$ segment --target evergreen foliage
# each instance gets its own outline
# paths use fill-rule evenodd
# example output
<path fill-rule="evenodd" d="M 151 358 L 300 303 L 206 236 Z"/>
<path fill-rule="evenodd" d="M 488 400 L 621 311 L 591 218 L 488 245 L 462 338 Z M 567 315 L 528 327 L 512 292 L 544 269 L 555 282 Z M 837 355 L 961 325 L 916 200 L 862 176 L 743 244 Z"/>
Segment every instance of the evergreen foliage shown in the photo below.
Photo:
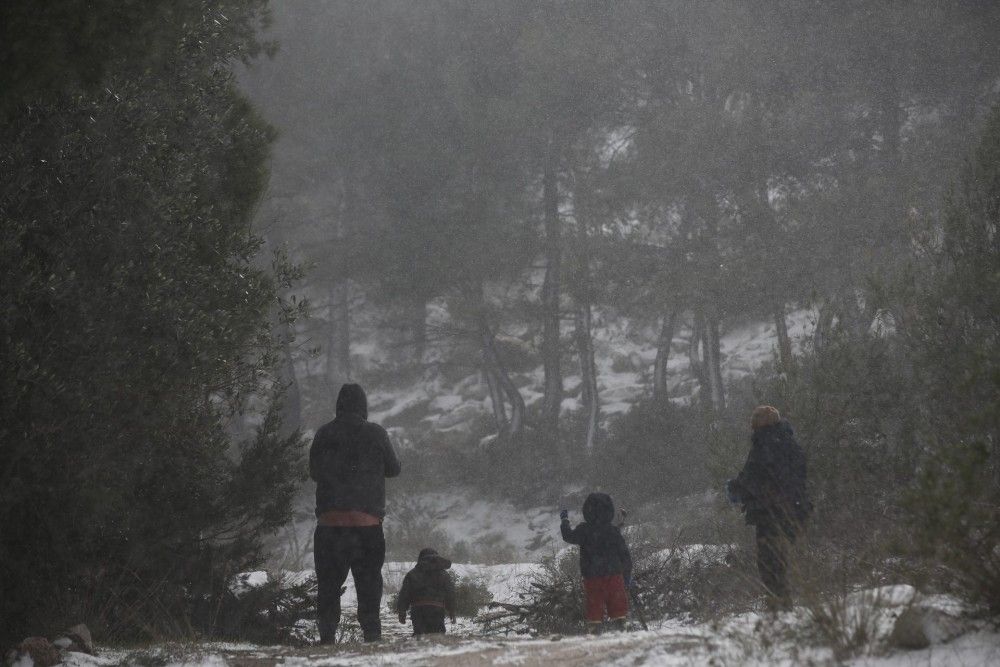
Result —
<path fill-rule="evenodd" d="M 983 135 L 947 203 L 943 229 L 918 266 L 922 271 L 910 313 L 908 341 L 915 353 L 915 365 L 921 376 L 920 388 L 925 402 L 929 452 L 907 502 L 911 517 L 926 551 L 945 566 L 962 593 L 985 604 L 993 614 L 1000 613 L 1000 562 L 996 545 L 1000 536 L 1000 357 L 997 344 L 1000 333 L 1000 154 L 1000 106 L 990 113 Z"/>
<path fill-rule="evenodd" d="M 261 536 L 286 522 L 300 470 L 298 434 L 281 433 L 275 404 L 244 440 L 233 443 L 226 425 L 253 400 L 281 394 L 269 373 L 277 358 L 271 322 L 295 315 L 277 297 L 296 272 L 279 259 L 272 268 L 261 263 L 261 243 L 249 222 L 268 178 L 265 163 L 272 132 L 236 89 L 228 64 L 257 50 L 254 32 L 261 2 L 194 3 L 142 16 L 142 29 L 126 21 L 114 29 L 137 30 L 127 39 L 100 44 L 82 77 L 100 77 L 100 86 L 62 86 L 31 69 L 4 73 L 25 77 L 0 133 L 0 163 L 5 180 L 0 191 L 0 340 L 0 611 L 2 640 L 85 620 L 101 639 L 190 633 L 193 609 L 224 593 L 227 578 L 258 560 Z M 88 3 L 65 3 L 35 17 L 56 36 L 66 13 L 77 21 L 91 21 Z M 147 31 L 163 44 L 155 63 L 138 64 L 132 57 Z M 59 51 L 41 65 L 62 67 Z M 100 10 L 114 14 L 119 3 L 103 3 Z M 140 10 L 131 5 L 120 9 L 130 16 Z"/>

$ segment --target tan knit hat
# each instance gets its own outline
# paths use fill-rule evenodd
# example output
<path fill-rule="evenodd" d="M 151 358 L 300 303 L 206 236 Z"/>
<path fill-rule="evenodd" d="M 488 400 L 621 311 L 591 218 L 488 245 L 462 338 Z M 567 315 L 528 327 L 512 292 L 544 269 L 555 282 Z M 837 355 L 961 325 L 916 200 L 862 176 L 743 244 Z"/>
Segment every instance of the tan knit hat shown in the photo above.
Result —
<path fill-rule="evenodd" d="M 772 406 L 766 405 L 761 405 L 754 409 L 751 416 L 751 429 L 756 430 L 760 428 L 778 423 L 781 418 L 779 411 Z"/>

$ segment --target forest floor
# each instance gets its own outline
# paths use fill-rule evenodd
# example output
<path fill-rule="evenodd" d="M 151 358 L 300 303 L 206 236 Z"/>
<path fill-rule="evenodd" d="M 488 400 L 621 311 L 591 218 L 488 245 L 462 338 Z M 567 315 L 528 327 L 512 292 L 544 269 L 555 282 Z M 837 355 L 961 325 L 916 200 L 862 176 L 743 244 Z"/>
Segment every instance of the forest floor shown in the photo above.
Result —
<path fill-rule="evenodd" d="M 1000 664 L 1000 633 L 995 625 L 970 618 L 961 619 L 960 631 L 935 638 L 927 648 L 906 651 L 895 646 L 889 638 L 899 616 L 919 599 L 913 588 L 905 585 L 858 591 L 847 596 L 842 634 L 860 638 L 845 652 L 838 653 L 817 633 L 809 610 L 801 606 L 778 615 L 754 612 L 731 615 L 712 622 L 696 622 L 688 619 L 666 618 L 651 622 L 649 631 L 608 632 L 599 636 L 487 634 L 472 619 L 460 618 L 456 624 L 448 624 L 448 635 L 417 639 L 410 636 L 411 626 L 400 624 L 386 607 L 383 613 L 383 641 L 367 645 L 350 638 L 335 646 L 298 645 L 267 646 L 244 643 L 190 642 L 127 648 L 104 648 L 97 657 L 74 653 L 63 663 L 71 667 L 114 667 L 119 665 L 236 667 L 437 665 L 448 666 L 513 665 L 525 666 L 564 665 L 571 667 L 601 665 L 675 667 L 693 665 L 848 665 L 888 667 L 915 667 L 919 666 L 970 667 Z M 965 606 L 953 598 L 938 595 L 919 598 L 920 605 L 950 613 Z M 343 627 L 355 626 L 353 600 L 344 609 Z M 504 592 L 498 577 L 490 589 Z"/>
<path fill-rule="evenodd" d="M 830 650 L 818 647 L 766 642 L 760 636 L 732 634 L 713 626 L 666 623 L 650 631 L 611 633 L 595 637 L 585 636 L 532 638 L 476 635 L 463 632 L 427 639 L 393 636 L 371 645 L 352 642 L 330 647 L 257 646 L 248 644 L 169 644 L 136 651 L 110 651 L 97 658 L 76 654 L 64 664 L 74 667 L 110 667 L 114 665 L 205 665 L 209 667 L 334 666 L 437 665 L 446 666 L 519 665 L 529 667 L 547 665 L 588 666 L 595 665 L 648 666 L 727 665 L 865 665 L 891 667 L 934 665 L 964 667 L 1000 664 L 1000 634 L 983 630 L 966 634 L 951 642 L 915 651 L 863 655 L 838 661 Z"/>

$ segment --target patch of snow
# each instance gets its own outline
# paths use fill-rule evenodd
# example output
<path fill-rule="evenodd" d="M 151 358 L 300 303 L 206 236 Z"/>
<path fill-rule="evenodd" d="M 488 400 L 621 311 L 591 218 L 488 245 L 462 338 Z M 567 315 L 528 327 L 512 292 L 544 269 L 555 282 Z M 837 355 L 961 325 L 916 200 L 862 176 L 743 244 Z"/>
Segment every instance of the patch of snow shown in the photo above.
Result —
<path fill-rule="evenodd" d="M 252 572 L 240 573 L 233 578 L 230 583 L 230 591 L 238 597 L 253 589 L 258 588 L 267 584 L 269 580 L 268 572 L 263 571 L 254 571 Z"/>

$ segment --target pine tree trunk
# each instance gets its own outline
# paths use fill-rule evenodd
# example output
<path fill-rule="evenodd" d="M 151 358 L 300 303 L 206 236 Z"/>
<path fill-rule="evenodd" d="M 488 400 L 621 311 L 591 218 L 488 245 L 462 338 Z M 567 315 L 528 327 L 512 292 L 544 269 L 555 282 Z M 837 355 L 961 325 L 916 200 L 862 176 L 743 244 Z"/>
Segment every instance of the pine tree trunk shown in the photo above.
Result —
<path fill-rule="evenodd" d="M 526 406 L 519 390 L 512 380 L 496 348 L 495 333 L 489 323 L 483 306 L 480 312 L 477 323 L 479 333 L 483 364 L 483 369 L 491 394 L 495 418 L 501 439 L 515 440 L 522 436 Z M 510 417 L 508 421 L 505 402 L 510 404 Z"/>
<path fill-rule="evenodd" d="M 670 350 L 674 336 L 674 332 L 677 310 L 673 310 L 666 316 L 661 318 L 661 327 L 657 343 L 657 351 L 654 364 L 653 381 L 653 397 L 658 400 L 666 400 L 668 391 L 667 385 L 668 373 L 668 365 Z"/>
<path fill-rule="evenodd" d="M 792 348 L 785 317 L 785 307 L 783 303 L 776 303 L 774 307 L 773 314 L 777 335 L 779 351 L 779 360 L 782 370 L 786 371 L 790 371 L 794 362 L 792 352 Z"/>
<path fill-rule="evenodd" d="M 487 351 L 487 344 L 484 338 L 482 351 L 483 361 L 483 375 L 487 384 L 498 433 L 503 435 L 507 432 L 509 425 L 504 397 L 504 393 L 497 375 L 497 371 Z"/>
<path fill-rule="evenodd" d="M 553 150 L 550 141 L 550 152 L 543 176 L 543 213 L 545 237 L 544 245 L 546 268 L 542 289 L 543 335 L 541 349 L 544 373 L 544 389 L 542 417 L 542 429 L 548 438 L 557 439 L 563 392 L 561 368 L 561 345 L 560 340 L 561 326 L 560 298 L 561 292 L 560 276 L 561 266 L 561 233 L 558 215 L 558 187 Z"/>
<path fill-rule="evenodd" d="M 864 314 L 858 302 L 858 294 L 853 288 L 849 288 L 839 297 L 838 302 L 839 307 L 837 312 L 841 328 L 852 338 L 861 339 L 867 335 L 869 323 L 864 321 Z"/>
<path fill-rule="evenodd" d="M 692 329 L 688 347 L 689 368 L 692 375 L 697 379 L 702 390 L 702 395 L 708 395 L 709 392 L 708 387 L 709 380 L 705 371 L 705 365 L 702 360 L 700 349 L 702 346 L 702 340 L 704 336 L 704 320 L 700 311 L 696 311 L 693 315 Z"/>
<path fill-rule="evenodd" d="M 717 316 L 711 315 L 705 319 L 705 353 L 706 373 L 709 383 L 710 396 L 712 407 L 717 413 L 722 411 L 725 407 L 725 398 L 723 381 L 721 371 L 721 359 L 719 327 L 719 322 Z"/>
<path fill-rule="evenodd" d="M 327 381 L 335 388 L 351 379 L 350 336 L 350 291 L 346 281 L 340 281 L 331 291 L 328 304 L 329 332 L 327 355 Z"/>
<path fill-rule="evenodd" d="M 815 352 L 820 352 L 828 344 L 834 313 L 834 309 L 830 301 L 828 299 L 820 306 L 813 336 L 813 348 Z"/>
<path fill-rule="evenodd" d="M 574 295 L 576 305 L 574 321 L 574 332 L 581 373 L 581 398 L 586 418 L 585 449 L 589 452 L 596 446 L 599 435 L 600 421 L 600 405 L 596 362 L 593 341 L 593 326 L 590 231 L 586 198 L 577 191 L 574 203 L 578 233 L 577 266 Z"/>
<path fill-rule="evenodd" d="M 592 450 L 596 443 L 599 432 L 600 410 L 597 382 L 597 372 L 592 337 L 592 310 L 589 303 L 578 304 L 575 315 L 575 336 L 581 371 L 581 397 L 587 421 L 587 425 L 585 445 L 588 451 Z"/>

